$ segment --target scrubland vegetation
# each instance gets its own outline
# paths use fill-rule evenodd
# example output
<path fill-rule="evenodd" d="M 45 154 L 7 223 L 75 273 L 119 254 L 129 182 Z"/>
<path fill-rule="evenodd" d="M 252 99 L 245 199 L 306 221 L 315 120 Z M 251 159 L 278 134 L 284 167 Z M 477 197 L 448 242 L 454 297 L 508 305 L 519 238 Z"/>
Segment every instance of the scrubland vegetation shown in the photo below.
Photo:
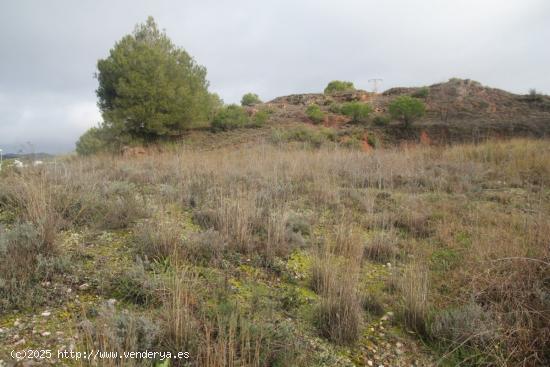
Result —
<path fill-rule="evenodd" d="M 266 143 L 249 149 L 224 149 L 205 152 L 176 148 L 131 159 L 110 155 L 60 159 L 56 164 L 3 171 L 0 180 L 0 360 L 12 349 L 36 346 L 74 349 L 189 351 L 189 366 L 284 366 L 421 365 L 548 365 L 550 361 L 550 150 L 547 140 L 516 140 L 447 147 L 406 146 L 365 152 L 338 148 L 301 148 Z M 148 365 L 156 361 L 122 360 L 111 365 Z M 173 361 L 169 365 L 185 365 L 185 361 Z"/>
<path fill-rule="evenodd" d="M 205 69 L 180 47 L 176 47 L 151 18 L 115 44 L 106 58 L 98 61 L 98 102 L 104 122 L 86 132 L 77 143 L 78 156 L 67 156 L 38 166 L 9 165 L 0 174 L 0 367 L 14 348 L 73 350 L 189 352 L 189 359 L 162 361 L 158 359 L 50 360 L 40 362 L 56 365 L 175 366 L 547 366 L 550 362 L 550 147 L 546 139 L 489 140 L 476 145 L 433 146 L 427 128 L 440 124 L 439 142 L 467 140 L 490 121 L 524 115 L 533 127 L 501 124 L 494 128 L 517 135 L 525 131 L 545 135 L 548 98 L 535 91 L 524 97 L 484 87 L 470 80 L 455 80 L 421 88 L 395 88 L 380 94 L 357 90 L 351 81 L 331 81 L 322 94 L 290 95 L 263 103 L 255 93 L 246 93 L 239 104 L 225 105 L 215 93 L 209 92 Z M 426 116 L 422 129 L 410 126 Z M 479 126 L 464 126 L 464 120 Z"/>

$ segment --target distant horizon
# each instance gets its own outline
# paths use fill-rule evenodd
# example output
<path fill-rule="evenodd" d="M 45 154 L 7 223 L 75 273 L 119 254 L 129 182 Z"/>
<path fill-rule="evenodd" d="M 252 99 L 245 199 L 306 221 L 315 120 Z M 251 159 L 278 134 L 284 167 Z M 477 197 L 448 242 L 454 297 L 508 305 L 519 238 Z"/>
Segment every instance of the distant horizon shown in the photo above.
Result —
<path fill-rule="evenodd" d="M 26 155 L 35 154 L 39 155 L 41 154 L 54 155 L 52 156 L 73 153 L 75 150 L 74 143 L 72 149 L 66 150 L 38 150 L 32 141 L 27 141 L 18 145 L 18 151 L 10 150 L 3 148 L 0 144 L 0 149 L 3 149 L 3 155 Z M 453 79 L 468 80 L 480 83 L 483 86 L 489 88 L 494 88 L 518 95 L 523 95 L 528 94 L 529 90 L 522 93 L 516 93 L 516 92 L 488 85 L 478 80 L 464 77 L 458 77 L 454 76 L 444 80 L 426 84 L 418 85 L 395 85 L 378 91 L 378 93 L 382 94 L 387 91 L 394 88 L 417 88 L 427 86 L 429 87 L 435 85 L 447 82 Z M 276 98 L 287 96 L 293 94 L 323 94 L 322 90 L 318 91 L 309 91 L 278 95 L 264 100 L 264 102 L 268 102 Z M 368 88 L 363 88 L 360 86 L 355 85 L 356 90 L 363 90 L 368 92 L 372 92 L 372 90 Z M 232 102 L 225 102 L 228 103 L 240 103 L 237 101 Z M 32 152 L 33 146 L 36 151 Z M 4 145 L 8 147 L 10 145 Z M 98 108 L 98 113 L 100 113 Z"/>

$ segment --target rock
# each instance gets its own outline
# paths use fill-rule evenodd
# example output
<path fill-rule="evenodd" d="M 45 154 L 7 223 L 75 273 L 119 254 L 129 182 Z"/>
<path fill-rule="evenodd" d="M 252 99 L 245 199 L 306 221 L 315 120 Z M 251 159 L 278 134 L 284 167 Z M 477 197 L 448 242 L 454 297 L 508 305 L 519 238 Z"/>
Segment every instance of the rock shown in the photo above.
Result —
<path fill-rule="evenodd" d="M 368 360 L 367 363 L 368 366 L 373 366 L 373 361 L 372 360 Z"/>
<path fill-rule="evenodd" d="M 67 288 L 66 292 L 69 293 L 73 292 L 72 291 L 72 289 L 71 288 Z"/>
<path fill-rule="evenodd" d="M 51 333 L 47 331 L 44 332 L 43 333 L 42 331 L 41 336 L 46 337 L 51 335 Z"/>
<path fill-rule="evenodd" d="M 389 268 L 391 268 L 391 266 L 392 266 L 390 262 L 389 262 L 385 265 Z"/>
<path fill-rule="evenodd" d="M 22 325 L 21 321 L 18 319 L 16 319 L 14 323 L 14 327 L 18 327 Z"/>
<path fill-rule="evenodd" d="M 0 334 L 3 334 L 5 331 L 5 329 L 1 328 L 0 329 Z"/>
<path fill-rule="evenodd" d="M 110 299 L 106 301 L 108 302 L 107 303 L 110 307 L 114 307 L 114 306 L 116 303 L 117 302 L 116 299 Z"/>
<path fill-rule="evenodd" d="M 85 291 L 85 290 L 89 289 L 89 284 L 87 283 L 83 283 L 83 284 L 79 286 L 79 290 Z"/>
<path fill-rule="evenodd" d="M 403 344 L 399 342 L 397 342 L 396 345 L 397 348 L 402 348 L 403 346 Z"/>
<path fill-rule="evenodd" d="M 45 317 L 49 317 L 51 314 L 51 312 L 49 311 L 45 311 L 41 313 L 41 316 Z"/>

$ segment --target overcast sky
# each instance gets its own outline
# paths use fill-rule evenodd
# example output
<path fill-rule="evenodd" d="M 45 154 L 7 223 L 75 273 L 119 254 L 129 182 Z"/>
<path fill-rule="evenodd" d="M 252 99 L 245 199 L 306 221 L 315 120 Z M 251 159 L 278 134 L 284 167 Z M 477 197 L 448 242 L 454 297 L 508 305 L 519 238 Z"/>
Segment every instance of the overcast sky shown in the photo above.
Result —
<path fill-rule="evenodd" d="M 352 80 L 357 87 L 370 90 L 369 78 L 383 78 L 383 87 L 426 85 L 457 77 L 475 79 L 483 84 L 525 94 L 531 87 L 550 94 L 550 0 L 367 0 L 309 1 L 291 0 L 221 1 L 51 0 L 45 1 L 1 0 L 0 7 L 0 147 L 6 152 L 29 151 L 59 153 L 72 151 L 79 135 L 102 119 L 96 105 L 95 89 L 98 83 L 93 77 L 98 59 L 106 57 L 113 44 L 151 14 L 175 43 L 184 48 L 201 64 L 207 67 L 211 90 L 218 93 L 226 102 L 238 102 L 245 92 L 254 91 L 264 100 L 287 94 L 322 91 L 328 81 L 335 79 Z"/>

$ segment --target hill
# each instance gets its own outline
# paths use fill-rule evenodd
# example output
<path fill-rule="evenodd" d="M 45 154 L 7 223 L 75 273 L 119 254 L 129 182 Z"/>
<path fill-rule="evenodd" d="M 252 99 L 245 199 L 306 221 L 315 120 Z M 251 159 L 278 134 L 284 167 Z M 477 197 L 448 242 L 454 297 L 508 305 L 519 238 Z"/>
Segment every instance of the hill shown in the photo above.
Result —
<path fill-rule="evenodd" d="M 373 107 L 377 116 L 387 114 L 389 103 L 397 96 L 404 95 L 419 96 L 425 103 L 427 108 L 426 115 L 413 126 L 412 130 L 405 131 L 396 123 L 391 123 L 383 129 L 368 123 L 365 127 L 366 132 L 371 131 L 389 143 L 396 143 L 403 140 L 418 140 L 422 132 L 426 133 L 432 142 L 443 143 L 477 141 L 492 137 L 505 137 L 520 136 L 543 137 L 550 135 L 550 97 L 542 96 L 517 95 L 498 89 L 486 87 L 475 81 L 458 79 L 452 79 L 447 82 L 424 87 L 410 88 L 393 88 L 380 94 L 372 93 L 360 90 L 329 95 L 321 94 L 298 94 L 280 97 L 266 103 L 274 112 L 272 120 L 273 124 L 297 122 L 309 122 L 305 110 L 308 105 L 314 103 L 320 106 L 326 116 L 322 126 L 335 128 L 340 130 L 348 127 L 349 119 L 337 113 L 331 112 L 331 106 L 345 102 L 356 101 L 367 103 Z"/>

